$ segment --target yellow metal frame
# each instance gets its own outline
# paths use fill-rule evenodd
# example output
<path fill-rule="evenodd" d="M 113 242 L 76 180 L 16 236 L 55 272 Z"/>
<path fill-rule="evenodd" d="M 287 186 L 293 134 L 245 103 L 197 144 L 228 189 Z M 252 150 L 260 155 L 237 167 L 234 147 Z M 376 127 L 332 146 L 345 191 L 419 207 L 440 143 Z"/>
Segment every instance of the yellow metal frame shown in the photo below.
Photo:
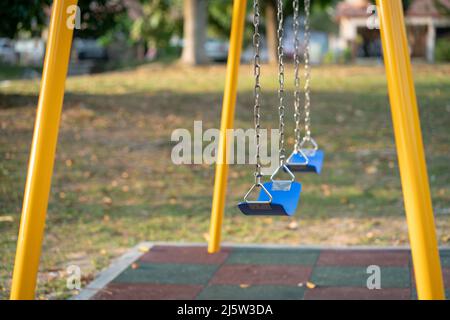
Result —
<path fill-rule="evenodd" d="M 392 115 L 398 155 L 411 248 L 415 272 L 418 299 L 444 299 L 444 294 L 442 277 L 422 139 L 417 105 L 406 36 L 401 0 L 377 0 L 377 4 L 381 26 L 381 34 Z M 76 5 L 77 0 L 54 0 L 49 35 L 29 165 L 12 284 L 11 299 L 30 299 L 34 298 L 47 207 L 61 111 L 73 30 L 67 27 L 67 6 Z M 228 172 L 227 156 L 229 151 L 226 130 L 233 128 L 235 104 L 237 95 L 238 70 L 241 53 L 246 7 L 246 0 L 234 0 L 232 26 L 221 122 L 221 134 L 215 180 L 208 251 L 214 253 L 219 251 L 226 192 Z"/>
<path fill-rule="evenodd" d="M 228 160 L 229 145 L 227 139 L 227 129 L 232 129 L 233 127 L 235 108 L 237 93 L 238 73 L 239 69 L 242 46 L 245 21 L 246 6 L 247 0 L 235 0 L 233 5 L 232 22 L 229 53 L 228 57 L 225 87 L 224 91 L 222 111 L 220 131 L 220 137 L 216 167 L 210 227 L 210 237 L 208 247 L 208 252 L 213 253 L 220 250 L 221 232 L 225 203 L 228 172 Z"/>
<path fill-rule="evenodd" d="M 404 199 L 405 209 L 408 225 L 410 243 L 415 273 L 417 290 L 419 299 L 444 299 L 444 293 L 442 276 L 430 192 L 417 104 L 405 27 L 402 4 L 400 0 L 377 0 L 378 13 L 380 20 L 380 28 L 391 108 Z"/>
<path fill-rule="evenodd" d="M 20 227 L 17 244 L 17 248 L 11 292 L 11 299 L 34 299 L 35 294 L 36 280 L 38 270 L 49 195 L 61 112 L 63 102 L 65 82 L 68 67 L 73 31 L 67 24 L 69 18 L 68 7 L 77 4 L 77 0 L 56 0 L 53 4 L 47 45 L 37 112 L 26 183 Z"/>

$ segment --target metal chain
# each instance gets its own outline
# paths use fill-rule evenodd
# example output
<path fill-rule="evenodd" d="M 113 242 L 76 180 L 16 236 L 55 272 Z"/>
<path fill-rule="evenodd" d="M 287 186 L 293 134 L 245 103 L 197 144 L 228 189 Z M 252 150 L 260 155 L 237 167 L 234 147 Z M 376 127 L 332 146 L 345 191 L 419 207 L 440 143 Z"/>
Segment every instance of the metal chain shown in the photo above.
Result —
<path fill-rule="evenodd" d="M 285 161 L 284 134 L 284 117 L 285 113 L 284 100 L 284 80 L 283 45 L 283 0 L 277 0 L 277 10 L 278 28 L 277 32 L 278 40 L 278 69 L 279 87 L 278 91 L 279 105 L 278 109 L 279 113 L 279 155 L 280 165 L 283 165 Z"/>
<path fill-rule="evenodd" d="M 300 27 L 299 20 L 299 0 L 293 0 L 293 20 L 294 42 L 294 84 L 295 88 L 294 93 L 294 112 L 295 128 L 294 132 L 295 138 L 295 144 L 294 151 L 298 152 L 301 140 L 301 123 L 300 125 L 301 117 L 300 103 L 301 97 L 300 83 L 299 72 L 300 62 L 299 45 L 300 47 L 298 35 Z"/>
<path fill-rule="evenodd" d="M 254 75 L 255 79 L 254 94 L 255 103 L 254 104 L 254 119 L 255 131 L 256 159 L 255 180 L 255 184 L 257 185 L 261 184 L 261 179 L 262 175 L 261 171 L 260 144 L 260 96 L 261 92 L 260 79 L 260 39 L 261 37 L 259 31 L 260 17 L 260 13 L 259 0 L 254 0 L 253 4 L 254 12 L 253 22 L 254 28 L 253 40 L 254 52 Z"/>
<path fill-rule="evenodd" d="M 310 107 L 310 82 L 311 78 L 310 71 L 310 0 L 304 0 L 305 19 L 304 20 L 304 73 L 305 83 L 304 87 L 305 93 L 305 101 L 304 105 L 305 119 L 305 136 L 304 141 L 311 141 L 311 130 Z"/>

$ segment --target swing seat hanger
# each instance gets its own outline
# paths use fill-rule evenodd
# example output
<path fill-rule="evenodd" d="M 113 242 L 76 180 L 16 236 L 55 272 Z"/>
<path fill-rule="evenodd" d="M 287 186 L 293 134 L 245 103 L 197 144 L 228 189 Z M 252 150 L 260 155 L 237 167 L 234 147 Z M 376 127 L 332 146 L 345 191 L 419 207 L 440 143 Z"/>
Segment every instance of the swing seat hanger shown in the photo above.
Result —
<path fill-rule="evenodd" d="M 301 188 L 301 184 L 295 181 L 295 177 L 286 164 L 282 164 L 271 176 L 271 181 L 262 184 L 260 183 L 255 183 L 250 189 L 244 197 L 244 201 L 238 204 L 239 209 L 246 215 L 253 216 L 292 216 L 295 212 L 300 198 Z M 276 180 L 275 178 L 281 170 L 285 172 L 289 175 L 290 179 L 286 180 Z M 256 188 L 260 189 L 259 195 L 257 200 L 248 200 L 249 196 Z"/>
<path fill-rule="evenodd" d="M 298 146 L 289 157 L 287 161 L 289 169 L 294 172 L 314 172 L 320 174 L 323 166 L 324 154 L 323 150 L 319 149 L 318 145 L 312 137 L 304 137 L 301 141 Z M 307 142 L 311 146 L 305 147 L 305 146 Z"/>

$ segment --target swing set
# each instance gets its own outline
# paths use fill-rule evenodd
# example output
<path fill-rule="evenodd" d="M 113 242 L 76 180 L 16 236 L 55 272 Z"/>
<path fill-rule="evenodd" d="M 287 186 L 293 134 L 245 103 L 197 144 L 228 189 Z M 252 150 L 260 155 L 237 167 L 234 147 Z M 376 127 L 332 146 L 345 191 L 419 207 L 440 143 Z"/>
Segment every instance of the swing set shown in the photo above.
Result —
<path fill-rule="evenodd" d="M 407 219 L 410 243 L 415 274 L 418 299 L 444 299 L 443 283 L 419 118 L 403 15 L 401 0 L 377 0 L 377 4 L 391 109 Z M 77 4 L 77 0 L 55 0 L 53 4 L 41 86 L 24 197 L 10 299 L 34 299 L 47 208 L 66 79 L 73 33 L 73 29 L 67 27 L 66 22 L 69 16 L 68 8 Z M 304 105 L 303 109 L 304 137 L 301 136 L 302 111 L 300 105 L 301 96 L 299 73 L 300 64 L 299 47 L 299 0 L 293 0 L 294 16 L 294 99 L 295 143 L 293 153 L 287 159 L 284 144 L 284 100 L 283 29 L 283 0 L 277 0 L 278 34 L 279 45 L 278 50 L 279 84 L 278 93 L 279 131 L 279 166 L 272 175 L 269 182 L 262 182 L 261 165 L 259 153 L 260 127 L 260 69 L 259 0 L 253 0 L 254 17 L 253 21 L 254 29 L 253 44 L 255 49 L 254 64 L 255 85 L 254 90 L 254 117 L 256 136 L 256 157 L 255 182 L 238 206 L 245 215 L 293 215 L 297 208 L 302 187 L 295 179 L 294 173 L 309 172 L 321 173 L 324 154 L 311 135 L 310 103 L 309 28 L 310 0 L 305 0 L 304 41 Z M 221 133 L 233 127 L 238 75 L 247 5 L 247 0 L 234 0 L 231 33 L 221 120 Z M 229 145 L 225 134 L 221 134 L 216 165 L 208 251 L 212 254 L 220 251 L 221 233 L 225 203 L 228 172 L 227 157 Z M 249 199 L 257 189 L 260 193 L 255 201 Z M 283 173 L 289 177 L 282 179 L 277 177 Z"/>
<path fill-rule="evenodd" d="M 300 198 L 301 184 L 296 182 L 293 172 L 310 171 L 320 173 L 324 155 L 323 151 L 318 149 L 318 145 L 311 136 L 310 111 L 310 68 L 309 64 L 310 38 L 309 22 L 310 12 L 310 0 L 304 0 L 305 13 L 304 26 L 304 60 L 305 90 L 304 118 L 305 136 L 301 138 L 300 82 L 299 75 L 300 58 L 299 53 L 299 0 L 293 0 L 294 15 L 293 19 L 294 41 L 294 101 L 295 141 L 293 153 L 286 159 L 284 143 L 284 115 L 285 111 L 284 98 L 283 30 L 283 1 L 277 0 L 278 33 L 278 71 L 279 87 L 278 92 L 279 104 L 278 108 L 279 114 L 279 166 L 272 175 L 269 182 L 261 183 L 260 139 L 260 96 L 261 92 L 260 79 L 260 58 L 259 54 L 260 44 L 259 23 L 260 19 L 259 2 L 254 0 L 254 27 L 253 44 L 255 49 L 254 64 L 254 72 L 255 78 L 254 95 L 255 99 L 254 110 L 256 158 L 255 182 L 244 197 L 244 201 L 238 204 L 239 209 L 246 215 L 285 215 L 290 216 L 295 213 Z M 259 197 L 254 201 L 248 199 L 254 189 L 260 189 Z M 274 179 L 281 172 L 287 173 L 290 179 L 286 180 Z M 312 148 L 305 148 L 306 143 L 312 144 Z"/>

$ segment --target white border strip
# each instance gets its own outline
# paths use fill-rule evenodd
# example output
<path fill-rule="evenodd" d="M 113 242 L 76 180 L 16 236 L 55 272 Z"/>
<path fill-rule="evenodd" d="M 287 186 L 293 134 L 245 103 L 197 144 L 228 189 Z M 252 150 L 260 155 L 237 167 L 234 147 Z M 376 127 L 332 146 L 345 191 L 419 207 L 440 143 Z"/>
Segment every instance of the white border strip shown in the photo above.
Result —
<path fill-rule="evenodd" d="M 100 273 L 96 279 L 94 280 L 77 295 L 71 298 L 70 300 L 88 300 L 92 298 L 96 294 L 110 283 L 114 279 L 120 274 L 131 264 L 142 256 L 146 251 L 142 249 L 146 249 L 150 250 L 153 245 L 149 242 L 142 242 L 137 245 L 133 248 L 118 258 L 112 261 L 111 265 Z"/>
<path fill-rule="evenodd" d="M 77 295 L 71 298 L 70 300 L 89 300 L 105 287 L 121 273 L 131 264 L 145 254 L 147 249 L 149 250 L 154 246 L 161 245 L 183 247 L 195 246 L 198 247 L 207 246 L 205 242 L 198 243 L 162 242 L 141 242 L 130 250 L 118 258 L 112 261 L 111 265 L 103 271 Z M 316 245 L 297 245 L 275 244 L 242 244 L 226 243 L 226 242 L 222 244 L 223 247 L 246 248 L 290 249 L 309 249 L 332 250 L 372 250 L 376 251 L 383 250 L 410 250 L 410 246 L 360 246 L 356 245 L 342 246 Z M 443 246 L 438 248 L 441 250 L 450 250 L 450 246 Z"/>

